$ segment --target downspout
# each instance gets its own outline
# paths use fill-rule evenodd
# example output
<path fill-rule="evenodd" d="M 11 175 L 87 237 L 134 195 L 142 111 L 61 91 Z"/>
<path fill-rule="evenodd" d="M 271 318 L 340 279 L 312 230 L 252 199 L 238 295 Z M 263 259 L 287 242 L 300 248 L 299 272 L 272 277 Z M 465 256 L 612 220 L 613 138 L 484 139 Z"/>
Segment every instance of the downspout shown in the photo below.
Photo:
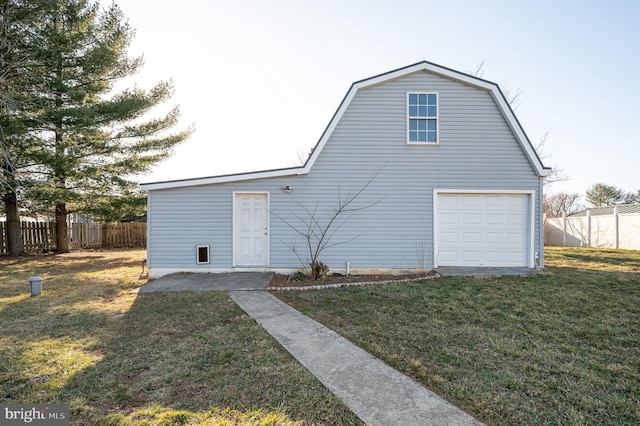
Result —
<path fill-rule="evenodd" d="M 539 197 L 538 205 L 536 211 L 539 207 L 540 211 L 538 216 L 539 236 L 539 248 L 537 252 L 536 261 L 536 268 L 540 269 L 544 268 L 544 228 L 543 209 L 544 197 L 543 193 L 544 189 L 544 179 L 542 176 L 539 181 Z"/>

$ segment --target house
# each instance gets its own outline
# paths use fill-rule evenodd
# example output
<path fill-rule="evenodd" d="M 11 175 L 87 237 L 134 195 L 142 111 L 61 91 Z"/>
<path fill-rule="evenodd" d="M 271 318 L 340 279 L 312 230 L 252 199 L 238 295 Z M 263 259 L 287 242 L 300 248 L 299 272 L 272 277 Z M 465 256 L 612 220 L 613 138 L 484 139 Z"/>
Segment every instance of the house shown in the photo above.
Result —
<path fill-rule="evenodd" d="M 330 240 L 319 259 L 335 272 L 371 273 L 376 272 L 399 273 L 443 266 L 513 267 L 540 268 L 543 262 L 542 181 L 551 171 L 544 167 L 497 84 L 425 61 L 353 83 L 305 164 L 300 167 L 142 184 L 148 195 L 148 265 L 151 279 L 174 272 L 276 271 L 286 273 L 308 266 L 309 257 L 304 235 L 310 222 L 325 226 L 339 204 L 355 196 L 349 212 L 341 215 L 328 232 Z"/>

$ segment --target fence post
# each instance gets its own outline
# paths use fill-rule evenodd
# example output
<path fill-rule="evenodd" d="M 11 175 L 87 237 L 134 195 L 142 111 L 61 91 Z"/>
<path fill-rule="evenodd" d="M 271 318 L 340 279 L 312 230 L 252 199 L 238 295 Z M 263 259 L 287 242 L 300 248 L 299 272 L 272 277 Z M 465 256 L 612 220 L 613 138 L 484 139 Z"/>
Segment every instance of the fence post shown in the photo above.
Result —
<path fill-rule="evenodd" d="M 618 205 L 614 205 L 614 211 L 615 231 L 615 248 L 618 249 L 619 247 L 619 209 Z"/>
<path fill-rule="evenodd" d="M 566 212 L 563 212 L 563 246 L 567 247 L 566 246 L 567 226 L 567 217 Z"/>
<path fill-rule="evenodd" d="M 587 247 L 591 248 L 591 211 L 589 208 L 586 212 L 587 222 L 587 232 L 588 236 L 587 241 Z"/>

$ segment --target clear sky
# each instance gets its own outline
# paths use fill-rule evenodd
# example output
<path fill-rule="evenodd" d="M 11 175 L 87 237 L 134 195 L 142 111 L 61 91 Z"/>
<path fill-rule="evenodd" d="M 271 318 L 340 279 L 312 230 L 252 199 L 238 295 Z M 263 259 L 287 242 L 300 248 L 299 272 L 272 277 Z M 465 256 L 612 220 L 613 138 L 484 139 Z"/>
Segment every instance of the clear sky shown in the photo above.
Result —
<path fill-rule="evenodd" d="M 550 192 L 583 192 L 591 185 L 600 181 L 630 191 L 640 190 L 640 133 L 635 126 L 640 120 L 640 0 L 581 1 L 506 1 L 301 0 L 123 0 L 117 2 L 137 32 L 130 53 L 144 55 L 146 65 L 133 81 L 145 88 L 160 80 L 173 79 L 176 91 L 171 103 L 181 105 L 183 127 L 195 123 L 196 131 L 191 139 L 176 149 L 175 155 L 141 178 L 142 182 L 179 179 L 292 166 L 315 145 L 352 82 L 424 60 L 465 72 L 472 72 L 484 61 L 484 78 L 496 82 L 504 89 L 521 92 L 520 103 L 515 112 L 532 142 L 536 142 L 548 131 L 545 165 L 559 165 L 572 180 L 551 186 Z"/>

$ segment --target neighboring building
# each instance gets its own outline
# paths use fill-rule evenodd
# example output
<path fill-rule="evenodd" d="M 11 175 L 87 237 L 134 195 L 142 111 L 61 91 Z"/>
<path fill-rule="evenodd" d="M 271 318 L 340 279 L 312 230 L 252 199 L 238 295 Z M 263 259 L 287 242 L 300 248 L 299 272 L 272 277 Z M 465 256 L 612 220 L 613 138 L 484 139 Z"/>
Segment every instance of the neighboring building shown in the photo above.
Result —
<path fill-rule="evenodd" d="M 148 263 L 151 279 L 171 272 L 290 271 L 301 269 L 309 259 L 305 254 L 306 241 L 297 231 L 305 231 L 304 223 L 314 218 L 325 224 L 340 201 L 363 190 L 351 206 L 360 209 L 342 217 L 330 244 L 320 258 L 333 271 L 344 272 L 348 261 L 352 272 L 404 272 L 441 266 L 520 267 L 534 268 L 543 261 L 542 178 L 551 172 L 544 167 L 497 84 L 428 62 L 422 62 L 353 83 L 304 166 L 260 172 L 141 184 L 148 193 Z"/>
<path fill-rule="evenodd" d="M 67 216 L 67 221 L 68 225 L 75 223 L 94 223 L 92 216 L 86 215 L 81 215 L 77 213 L 72 213 Z M 30 216 L 20 215 L 20 222 L 53 222 L 53 217 L 41 216 L 36 217 Z M 6 215 L 0 215 L 0 222 L 6 222 Z"/>
<path fill-rule="evenodd" d="M 20 216 L 20 222 L 31 222 L 35 223 L 40 222 L 45 222 L 49 221 L 48 219 L 29 216 Z M 5 222 L 7 221 L 6 216 L 7 215 L 1 215 L 0 218 L 0 222 Z"/>

